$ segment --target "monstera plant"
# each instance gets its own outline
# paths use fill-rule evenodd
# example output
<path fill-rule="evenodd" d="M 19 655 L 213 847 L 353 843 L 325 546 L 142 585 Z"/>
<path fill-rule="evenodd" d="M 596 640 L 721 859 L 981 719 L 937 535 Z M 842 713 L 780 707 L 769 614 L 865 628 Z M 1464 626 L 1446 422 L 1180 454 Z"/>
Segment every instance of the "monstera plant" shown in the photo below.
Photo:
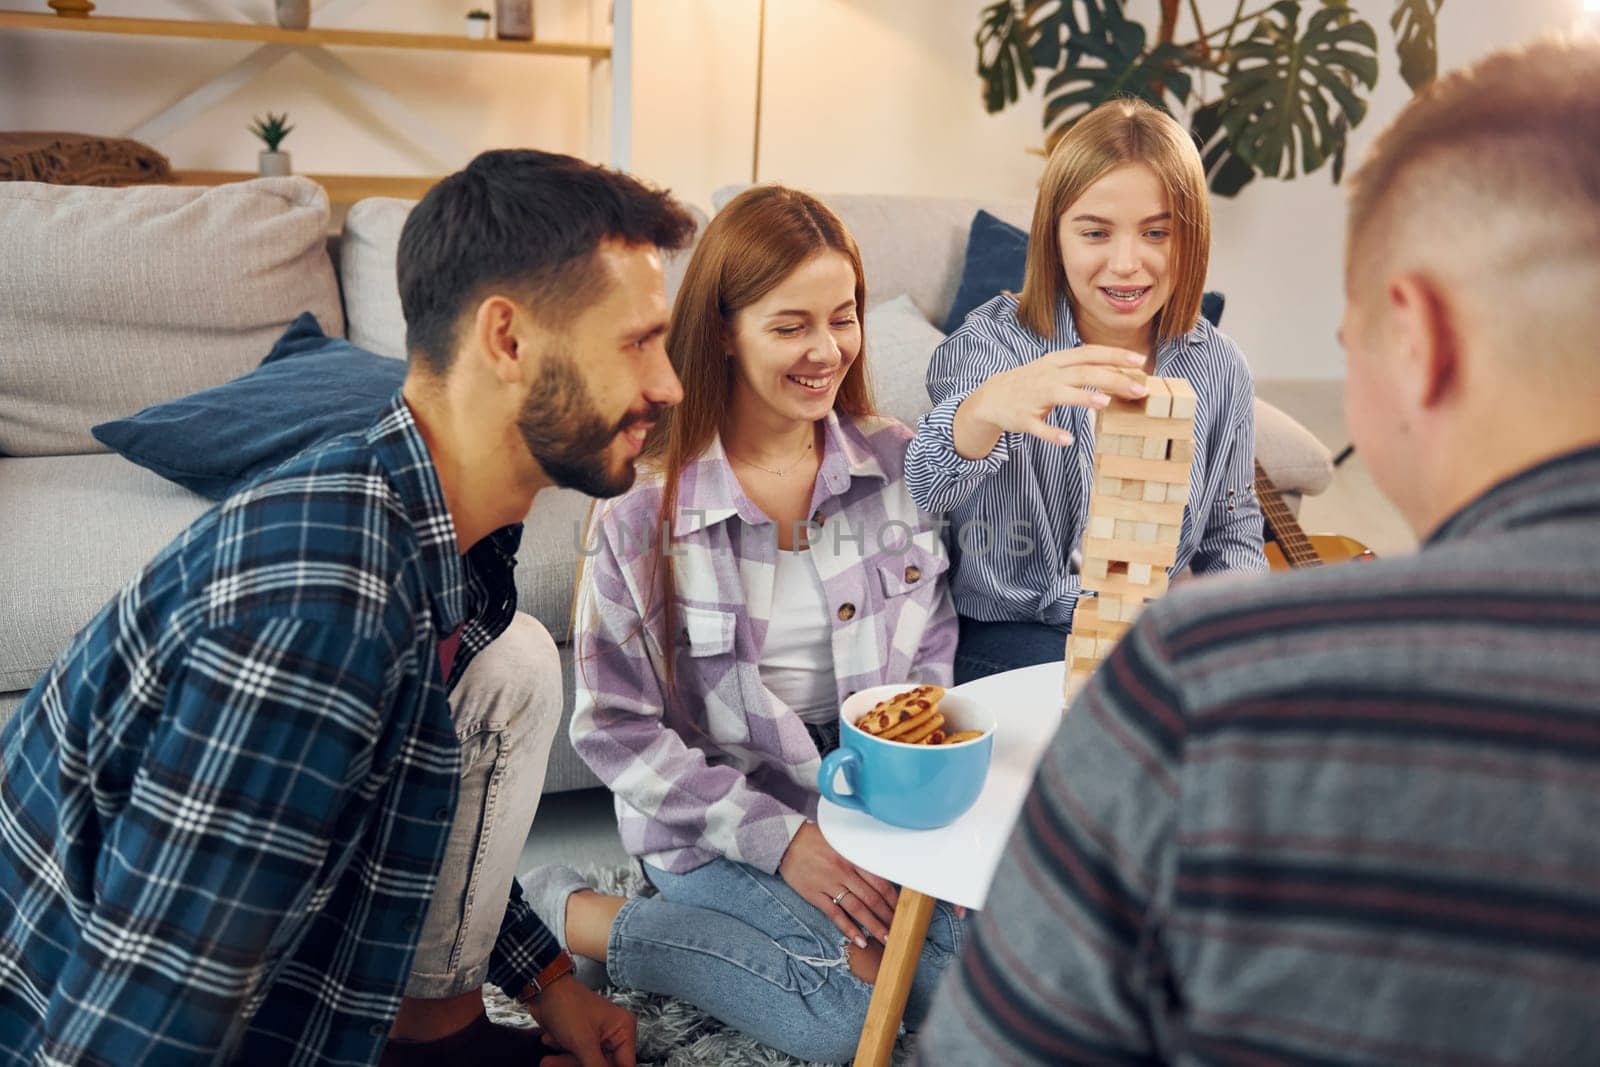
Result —
<path fill-rule="evenodd" d="M 986 108 L 993 113 L 1013 104 L 1042 77 L 1047 144 L 1051 146 L 1079 118 L 1105 101 L 1130 94 L 1175 113 L 1185 113 L 1202 150 L 1212 191 L 1231 197 L 1259 175 L 1287 179 L 1331 165 L 1334 182 L 1341 177 L 1348 132 L 1364 119 L 1368 105 L 1363 93 L 1375 87 L 1379 73 L 1377 32 L 1344 0 L 1281 0 L 1247 12 L 1241 0 L 1225 24 L 1207 28 L 1201 21 L 1198 0 L 1187 0 L 1193 38 L 1178 41 L 1182 0 L 1160 0 L 1156 34 L 1125 14 L 1123 0 L 999 0 L 983 9 L 976 40 Z M 1390 23 L 1402 78 L 1416 92 L 1436 73 L 1436 22 L 1443 0 L 1396 0 Z"/>

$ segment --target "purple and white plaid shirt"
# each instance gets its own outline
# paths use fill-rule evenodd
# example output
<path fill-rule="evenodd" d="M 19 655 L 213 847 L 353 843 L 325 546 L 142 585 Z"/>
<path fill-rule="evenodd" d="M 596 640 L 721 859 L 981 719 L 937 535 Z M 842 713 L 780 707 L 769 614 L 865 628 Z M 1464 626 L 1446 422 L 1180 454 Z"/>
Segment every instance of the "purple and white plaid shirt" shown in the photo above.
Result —
<path fill-rule="evenodd" d="M 774 873 L 796 830 L 816 813 L 819 754 L 801 718 L 765 689 L 758 669 L 772 606 L 745 589 L 769 589 L 778 551 L 776 525 L 743 493 L 719 439 L 682 472 L 671 547 L 676 588 L 675 701 L 665 695 L 661 612 L 655 574 L 661 547 L 661 475 L 642 474 L 638 485 L 600 510 L 590 532 L 576 618 L 576 705 L 570 731 L 575 750 L 616 795 L 620 833 L 627 851 L 662 869 L 683 873 L 721 856 Z M 958 625 L 944 576 L 949 563 L 937 519 L 917 510 L 903 482 L 902 463 L 911 432 L 893 419 L 830 416 L 811 503 L 810 544 L 832 618 L 832 647 L 839 699 L 873 685 L 913 681 L 949 685 Z"/>

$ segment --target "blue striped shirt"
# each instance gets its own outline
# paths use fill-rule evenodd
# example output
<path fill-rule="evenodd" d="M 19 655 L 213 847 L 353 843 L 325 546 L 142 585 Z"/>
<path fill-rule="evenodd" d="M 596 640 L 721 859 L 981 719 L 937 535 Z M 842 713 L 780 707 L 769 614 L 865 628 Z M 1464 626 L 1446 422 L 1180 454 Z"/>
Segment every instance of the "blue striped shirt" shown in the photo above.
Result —
<path fill-rule="evenodd" d="M 1497 484 L 1446 522 L 1417 555 L 1245 582 L 1198 583 L 1151 606 L 1083 690 L 1043 759 L 960 964 L 949 971 L 921 1036 L 924 1063 L 941 1067 L 1083 1064 L 1270 1064 L 1495 1067 L 1600 1063 L 1600 456 L 1599 445 L 1551 459 Z"/>
<path fill-rule="evenodd" d="M 1093 477 L 1094 430 L 1090 409 L 1059 406 L 1046 420 L 1073 433 L 1074 443 L 1063 448 L 1019 432 L 1004 432 L 989 456 L 968 461 L 954 449 L 954 421 L 957 408 L 984 380 L 1048 354 L 1084 344 L 1065 301 L 1057 314 L 1056 340 L 1047 341 L 1018 321 L 1016 297 L 1005 293 L 974 310 L 932 355 L 926 376 L 932 407 L 921 419 L 905 460 L 905 476 L 913 500 L 927 512 L 949 513 L 954 574 L 952 592 L 959 615 L 982 621 L 1026 621 L 1068 627 L 1080 588 L 1070 562 L 1086 524 Z M 1188 566 L 1197 574 L 1226 570 L 1265 571 L 1262 518 L 1254 492 L 1253 388 L 1249 371 L 1235 344 L 1202 318 L 1190 333 L 1157 349 L 1155 375 L 1188 379 L 1198 396 L 1194 461 L 1190 493 L 1173 574 Z"/>
<path fill-rule="evenodd" d="M 503 527 L 462 556 L 431 458 L 408 408 L 398 394 L 375 427 L 306 452 L 207 513 L 145 567 L 76 638 L 28 696 L 0 738 L 0 1064 L 185 1064 L 221 1061 L 354 1065 L 376 1063 L 403 994 L 419 929 L 433 891 L 457 799 L 460 756 L 437 653 L 438 638 L 461 629 L 450 682 L 513 618 L 513 570 L 521 526 Z M 519 991 L 559 950 L 514 886 L 489 969 L 491 982 Z"/>

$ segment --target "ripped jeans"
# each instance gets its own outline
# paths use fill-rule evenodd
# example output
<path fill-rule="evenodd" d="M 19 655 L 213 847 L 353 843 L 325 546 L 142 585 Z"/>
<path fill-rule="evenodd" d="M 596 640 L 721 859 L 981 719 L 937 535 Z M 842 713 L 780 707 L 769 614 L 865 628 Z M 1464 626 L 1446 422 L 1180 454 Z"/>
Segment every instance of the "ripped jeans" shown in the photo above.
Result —
<path fill-rule="evenodd" d="M 645 865 L 645 873 L 661 895 L 629 898 L 612 924 L 606 963 L 610 979 L 621 986 L 682 998 L 755 1039 L 800 1059 L 832 1063 L 848 1062 L 853 1056 L 873 988 L 850 972 L 841 933 L 821 911 L 803 900 L 781 877 L 721 858 L 682 875 Z M 927 1015 L 939 978 L 961 949 L 962 923 L 948 904 L 937 903 L 905 1008 L 904 1025 L 913 1031 Z"/>

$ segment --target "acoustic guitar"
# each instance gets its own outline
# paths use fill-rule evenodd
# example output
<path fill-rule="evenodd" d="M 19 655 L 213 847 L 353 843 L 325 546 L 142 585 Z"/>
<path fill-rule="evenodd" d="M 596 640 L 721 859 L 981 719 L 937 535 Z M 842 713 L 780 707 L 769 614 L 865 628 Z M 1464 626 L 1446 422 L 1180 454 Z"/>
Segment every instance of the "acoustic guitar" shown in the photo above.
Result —
<path fill-rule="evenodd" d="M 1268 539 L 1264 547 L 1271 571 L 1280 571 L 1348 561 L 1370 562 L 1376 558 L 1370 549 L 1356 540 L 1339 535 L 1306 535 L 1280 493 L 1257 460 L 1255 467 L 1255 487 L 1263 516 Z"/>

